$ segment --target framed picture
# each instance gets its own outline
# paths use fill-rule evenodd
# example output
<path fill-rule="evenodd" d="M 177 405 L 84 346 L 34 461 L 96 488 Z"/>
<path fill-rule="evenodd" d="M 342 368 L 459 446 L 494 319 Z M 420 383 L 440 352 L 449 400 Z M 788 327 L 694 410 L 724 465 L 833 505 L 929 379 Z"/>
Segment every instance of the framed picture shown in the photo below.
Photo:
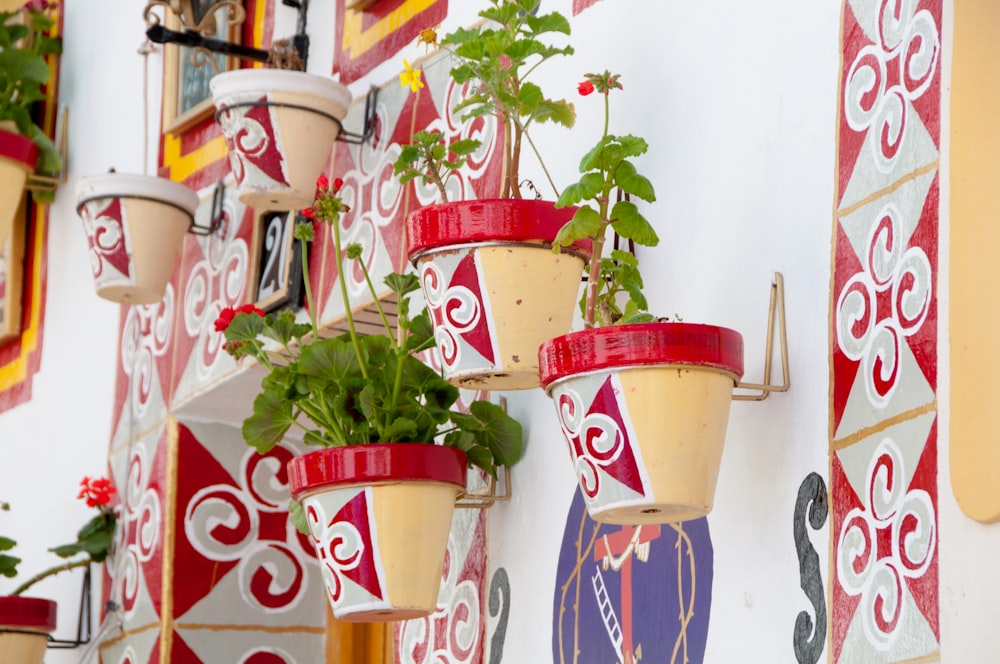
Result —
<path fill-rule="evenodd" d="M 209 85 L 211 78 L 217 73 L 236 67 L 236 58 L 176 44 L 167 44 L 165 48 L 165 61 L 163 107 L 163 124 L 165 132 L 180 133 L 210 116 L 214 111 Z M 215 11 L 216 34 L 207 36 L 238 43 L 241 31 L 228 22 L 228 9 L 223 7 Z M 171 12 L 167 12 L 167 27 L 175 30 L 180 27 L 179 20 Z"/>
<path fill-rule="evenodd" d="M 303 279 L 301 261 L 302 242 L 292 237 L 297 212 L 265 212 L 258 217 L 254 238 L 254 248 L 250 273 L 253 279 L 250 286 L 256 293 L 254 297 L 257 306 L 268 312 L 288 307 L 298 308 L 303 290 Z"/>

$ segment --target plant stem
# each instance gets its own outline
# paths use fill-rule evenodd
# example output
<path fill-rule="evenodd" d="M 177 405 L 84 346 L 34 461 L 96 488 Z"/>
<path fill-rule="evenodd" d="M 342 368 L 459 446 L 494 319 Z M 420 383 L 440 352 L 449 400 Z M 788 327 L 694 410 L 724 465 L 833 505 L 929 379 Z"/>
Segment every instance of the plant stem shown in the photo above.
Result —
<path fill-rule="evenodd" d="M 393 336 L 391 327 L 384 312 L 381 302 L 371 280 L 369 272 L 363 260 L 357 259 L 362 270 L 367 287 L 372 298 L 384 327 L 386 331 L 386 335 L 389 339 L 392 348 L 397 348 L 401 343 L 397 344 L 396 340 Z"/>
<path fill-rule="evenodd" d="M 362 374 L 365 379 L 369 377 L 356 330 L 345 278 L 345 264 L 341 248 L 339 214 L 331 223 L 334 235 L 335 252 L 338 261 L 340 289 L 345 307 L 345 312 L 348 323 L 349 332 Z"/>
<path fill-rule="evenodd" d="M 314 338 L 318 338 L 319 334 L 314 303 L 309 275 L 308 262 L 308 258 L 309 242 L 302 242 L 302 261 L 304 281 L 304 285 L 312 329 Z"/>
<path fill-rule="evenodd" d="M 555 197 L 557 200 L 561 194 L 544 162 L 540 153 L 531 138 L 527 128 L 523 128 L 523 137 L 526 138 L 540 165 L 550 185 L 554 192 Z"/>
<path fill-rule="evenodd" d="M 611 223 L 608 212 L 610 192 L 613 184 L 610 180 L 604 159 L 604 147 L 601 151 L 601 171 L 604 184 L 601 196 L 598 200 L 599 214 L 601 221 L 599 230 L 592 240 L 592 255 L 590 261 L 587 283 L 587 292 L 584 316 L 584 329 L 590 329 L 594 327 L 595 319 L 595 308 L 599 283 L 601 276 L 601 266 L 607 228 Z M 602 137 L 602 147 L 607 140 L 609 126 L 609 95 L 605 94 L 604 105 L 605 117 Z"/>
<path fill-rule="evenodd" d="M 53 576 L 64 571 L 68 571 L 77 568 L 84 567 L 90 564 L 91 560 L 89 556 L 88 557 L 69 562 L 46 570 L 32 577 L 25 582 L 11 593 L 11 596 L 17 596 L 29 589 L 30 587 L 46 578 Z"/>

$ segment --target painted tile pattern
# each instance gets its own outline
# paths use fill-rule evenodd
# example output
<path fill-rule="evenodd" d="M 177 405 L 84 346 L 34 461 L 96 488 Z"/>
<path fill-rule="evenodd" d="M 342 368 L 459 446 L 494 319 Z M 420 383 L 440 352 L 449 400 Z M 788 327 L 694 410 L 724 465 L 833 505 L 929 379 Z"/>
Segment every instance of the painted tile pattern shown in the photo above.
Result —
<path fill-rule="evenodd" d="M 839 663 L 937 661 L 940 637 L 938 571 L 936 274 L 937 270 L 939 181 L 941 0 L 897 2 L 886 0 L 848 0 L 844 5 L 838 178 L 832 313 L 831 494 L 832 498 L 831 625 L 832 661 Z"/>

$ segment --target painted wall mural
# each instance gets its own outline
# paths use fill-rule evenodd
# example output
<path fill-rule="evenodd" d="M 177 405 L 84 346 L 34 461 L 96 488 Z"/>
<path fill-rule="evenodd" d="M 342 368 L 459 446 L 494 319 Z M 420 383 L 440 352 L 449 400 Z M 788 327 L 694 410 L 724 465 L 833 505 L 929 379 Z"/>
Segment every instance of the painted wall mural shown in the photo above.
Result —
<path fill-rule="evenodd" d="M 822 655 L 825 645 L 828 626 L 826 600 L 819 556 L 809 539 L 809 529 L 819 530 L 826 525 L 829 512 L 827 485 L 818 473 L 810 473 L 800 485 L 794 510 L 793 533 L 799 563 L 800 585 L 811 605 L 812 613 L 804 610 L 796 616 L 793 635 L 793 648 L 798 664 L 816 664 Z"/>
<path fill-rule="evenodd" d="M 835 663 L 937 661 L 939 646 L 937 447 L 937 295 L 934 288 L 937 279 L 940 109 L 941 1 L 925 0 L 900 3 L 887 0 L 847 0 L 843 12 L 842 70 L 832 315 L 831 492 L 832 497 L 831 620 L 832 657 Z"/>
<path fill-rule="evenodd" d="M 714 554 L 706 518 L 677 524 L 633 526 L 601 525 L 587 515 L 581 492 L 576 491 L 567 519 L 560 551 L 553 608 L 553 661 L 559 664 L 583 664 L 594 661 L 634 664 L 640 661 L 698 664 L 704 660 L 711 606 Z"/>

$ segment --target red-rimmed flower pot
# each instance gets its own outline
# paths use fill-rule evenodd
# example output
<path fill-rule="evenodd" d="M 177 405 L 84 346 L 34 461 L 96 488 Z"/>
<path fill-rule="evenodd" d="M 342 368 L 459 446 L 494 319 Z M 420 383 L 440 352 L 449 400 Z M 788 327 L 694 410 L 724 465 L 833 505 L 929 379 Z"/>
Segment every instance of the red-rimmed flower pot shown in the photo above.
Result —
<path fill-rule="evenodd" d="M 35 143 L 19 133 L 0 129 L 0 251 L 4 247 L 13 227 L 14 220 L 23 198 L 27 179 L 34 170 L 38 149 Z"/>
<path fill-rule="evenodd" d="M 542 342 L 570 330 L 583 272 L 592 250 L 589 240 L 579 241 L 557 253 L 552 250 L 552 242 L 562 226 L 573 216 L 574 208 L 557 209 L 552 202 L 536 200 L 494 199 L 455 202 L 428 206 L 409 214 L 406 223 L 409 258 L 417 269 L 432 322 L 445 378 L 459 387 L 500 391 L 538 387 L 538 347 Z"/>
<path fill-rule="evenodd" d="M 436 608 L 455 500 L 465 490 L 467 459 L 465 453 L 449 447 L 412 443 L 394 443 L 326 448 L 293 459 L 288 466 L 292 496 L 303 505 L 334 615 L 342 621 L 373 622 L 404 620 L 430 615 Z"/>
<path fill-rule="evenodd" d="M 56 601 L 29 597 L 11 596 L 0 596 L 0 664 L 42 664 L 50 632 L 55 631 L 57 608 Z"/>
<path fill-rule="evenodd" d="M 704 516 L 712 510 L 733 390 L 743 372 L 743 338 L 737 331 L 709 325 L 674 322 L 613 326 L 575 332 L 547 341 L 539 349 L 541 385 L 553 400 L 590 516 L 599 523 L 634 524 L 680 522 Z"/>

